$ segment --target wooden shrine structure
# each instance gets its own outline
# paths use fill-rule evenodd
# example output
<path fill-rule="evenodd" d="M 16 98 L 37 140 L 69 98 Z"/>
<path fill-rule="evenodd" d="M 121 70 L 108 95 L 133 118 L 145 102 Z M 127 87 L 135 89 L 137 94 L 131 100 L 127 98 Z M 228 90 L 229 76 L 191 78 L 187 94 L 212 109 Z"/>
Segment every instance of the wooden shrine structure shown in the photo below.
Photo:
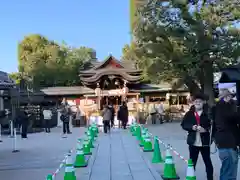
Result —
<path fill-rule="evenodd" d="M 141 79 L 140 74 L 141 76 L 141 71 L 136 69 L 130 62 L 121 62 L 111 55 L 109 55 L 104 61 L 100 62 L 96 62 L 91 68 L 86 70 L 80 71 L 80 77 L 82 82 L 85 87 L 90 88 L 95 90 L 95 93 L 90 95 L 85 95 L 86 98 L 92 97 L 96 97 L 97 107 L 99 110 L 102 109 L 103 105 L 107 105 L 107 104 L 111 103 L 117 106 L 123 101 L 126 101 L 130 97 L 135 97 L 137 102 L 140 94 L 139 92 L 130 92 L 129 90 L 135 85 L 140 83 Z"/>

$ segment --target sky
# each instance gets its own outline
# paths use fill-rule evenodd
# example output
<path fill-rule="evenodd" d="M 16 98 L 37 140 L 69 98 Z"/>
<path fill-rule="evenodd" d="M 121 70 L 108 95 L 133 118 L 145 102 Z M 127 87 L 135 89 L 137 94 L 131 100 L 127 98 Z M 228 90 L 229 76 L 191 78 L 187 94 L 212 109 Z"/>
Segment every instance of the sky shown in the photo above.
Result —
<path fill-rule="evenodd" d="M 2 1 L 0 5 L 0 60 L 1 64 L 0 71 L 11 72 L 16 72 L 18 64 L 17 61 L 17 44 L 26 36 L 30 34 L 40 34 L 45 36 L 49 39 L 59 42 L 66 42 L 68 45 L 77 47 L 82 46 L 86 46 L 95 49 L 99 60 L 105 59 L 110 53 L 117 58 L 121 57 L 123 46 L 130 42 L 129 0 L 77 0 L 21 0 L 10 0 L 8 1 Z"/>

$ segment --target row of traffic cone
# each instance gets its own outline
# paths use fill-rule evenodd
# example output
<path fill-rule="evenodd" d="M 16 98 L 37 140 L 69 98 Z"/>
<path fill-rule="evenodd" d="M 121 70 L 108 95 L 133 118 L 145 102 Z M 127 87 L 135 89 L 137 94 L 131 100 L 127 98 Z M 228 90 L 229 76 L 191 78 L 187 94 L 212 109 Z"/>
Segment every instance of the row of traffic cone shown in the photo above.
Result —
<path fill-rule="evenodd" d="M 88 165 L 87 161 L 85 160 L 85 156 L 88 155 L 92 155 L 92 148 L 94 148 L 94 142 L 98 136 L 98 128 L 96 124 L 93 124 L 93 125 L 89 127 L 87 131 L 85 133 L 87 136 L 83 139 L 85 140 L 79 139 L 78 138 L 77 151 L 76 157 L 74 165 L 76 168 L 85 167 Z"/>
<path fill-rule="evenodd" d="M 133 136 L 137 136 L 136 137 L 139 142 L 139 146 L 142 147 L 144 152 L 151 152 L 153 151 L 152 163 L 164 163 L 164 171 L 162 175 L 161 174 L 162 179 L 168 180 L 171 179 L 171 180 L 176 179 L 180 179 L 176 172 L 175 164 L 174 164 L 172 155 L 171 154 L 169 149 L 166 150 L 165 161 L 163 160 L 162 155 L 160 150 L 159 141 L 157 136 L 154 137 L 154 148 L 152 147 L 152 143 L 151 138 L 148 132 L 148 129 L 140 126 L 139 124 L 135 123 L 130 126 L 130 130 Z M 189 159 L 188 162 L 188 166 L 186 176 L 186 180 L 196 180 L 195 172 L 194 169 L 193 164 L 191 159 Z"/>
<path fill-rule="evenodd" d="M 92 148 L 94 148 L 94 142 L 98 136 L 99 131 L 97 126 L 96 124 L 92 124 L 85 133 L 86 135 L 87 136 L 83 139 L 78 139 L 76 151 L 76 155 L 74 163 L 73 162 L 71 154 L 69 153 L 66 159 L 65 165 L 65 169 L 64 180 L 76 180 L 75 169 L 76 168 L 78 168 L 87 167 L 88 163 L 88 162 L 85 157 L 87 155 L 92 155 Z M 52 180 L 53 178 L 53 176 L 52 175 L 48 175 L 47 178 L 47 180 Z"/>

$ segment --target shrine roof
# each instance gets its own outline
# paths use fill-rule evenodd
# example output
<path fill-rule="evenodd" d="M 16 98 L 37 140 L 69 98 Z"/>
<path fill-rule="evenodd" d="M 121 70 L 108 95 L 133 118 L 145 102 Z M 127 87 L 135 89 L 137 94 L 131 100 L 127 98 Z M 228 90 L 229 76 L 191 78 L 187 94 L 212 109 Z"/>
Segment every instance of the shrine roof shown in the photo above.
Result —
<path fill-rule="evenodd" d="M 81 77 L 81 80 L 85 82 L 92 83 L 93 83 L 98 80 L 104 75 L 120 75 L 125 79 L 131 82 L 140 81 L 141 79 L 141 77 L 139 76 L 134 76 L 130 75 L 123 71 L 114 69 L 110 69 L 106 70 L 106 69 L 101 72 L 98 72 L 94 75 L 90 77 L 84 78 L 85 77 Z"/>
<path fill-rule="evenodd" d="M 137 70 L 131 62 L 120 61 L 115 58 L 114 56 L 110 55 L 103 61 L 101 62 L 95 62 L 91 65 L 93 65 L 93 67 L 87 70 L 80 71 L 79 75 L 81 79 L 81 80 L 85 85 L 94 83 L 99 80 L 100 80 L 102 76 L 109 75 L 117 75 L 121 76 L 126 80 L 132 83 L 138 83 L 141 79 L 140 74 L 141 76 L 141 70 Z"/>
<path fill-rule="evenodd" d="M 92 65 L 93 65 L 93 67 L 89 69 L 80 71 L 80 74 L 94 74 L 98 71 L 104 72 L 102 71 L 106 71 L 110 70 L 107 68 L 118 69 L 118 71 L 124 71 L 130 73 L 139 73 L 142 71 L 135 68 L 133 63 L 124 61 L 120 61 L 113 56 L 111 55 L 109 55 L 105 60 L 101 61 L 94 62 Z"/>

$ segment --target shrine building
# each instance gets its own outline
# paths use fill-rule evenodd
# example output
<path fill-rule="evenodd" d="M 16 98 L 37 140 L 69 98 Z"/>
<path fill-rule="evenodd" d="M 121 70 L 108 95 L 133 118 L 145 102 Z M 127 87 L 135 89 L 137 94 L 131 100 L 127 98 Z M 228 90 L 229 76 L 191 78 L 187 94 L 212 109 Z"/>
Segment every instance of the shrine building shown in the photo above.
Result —
<path fill-rule="evenodd" d="M 142 82 L 141 75 L 142 72 L 135 67 L 131 62 L 117 60 L 114 56 L 110 55 L 103 61 L 97 61 L 91 64 L 90 69 L 81 70 L 79 73 L 79 77 L 81 80 L 82 86 L 66 87 L 50 87 L 42 89 L 42 91 L 48 98 L 53 97 L 72 99 L 73 103 L 77 105 L 81 102 L 86 102 L 88 105 L 90 100 L 94 102 L 97 106 L 97 109 L 102 109 L 103 105 L 111 103 L 116 106 L 120 105 L 123 101 L 127 100 L 127 102 L 140 103 L 147 103 L 153 101 L 171 101 L 176 104 L 186 104 L 186 99 L 189 94 L 186 87 L 184 86 L 178 89 L 172 90 L 172 84 L 166 83 L 162 83 L 159 85 L 147 84 Z"/>

